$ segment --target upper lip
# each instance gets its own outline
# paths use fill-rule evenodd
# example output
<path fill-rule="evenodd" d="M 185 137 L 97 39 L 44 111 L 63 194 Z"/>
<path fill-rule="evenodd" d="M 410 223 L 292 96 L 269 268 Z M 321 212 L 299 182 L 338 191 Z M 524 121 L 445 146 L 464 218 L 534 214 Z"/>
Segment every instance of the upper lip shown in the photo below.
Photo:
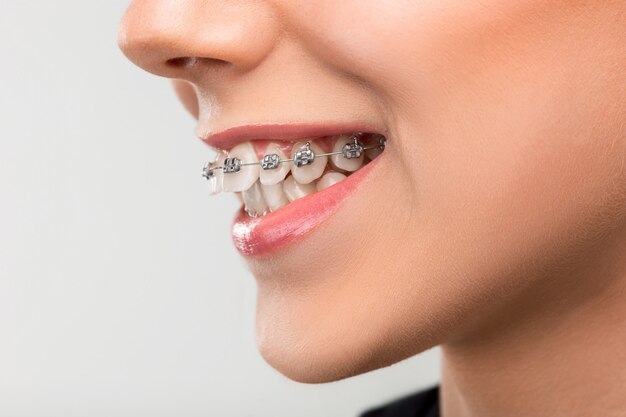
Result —
<path fill-rule="evenodd" d="M 342 133 L 361 132 L 378 133 L 385 134 L 374 127 L 360 123 L 333 123 L 326 122 L 322 123 L 292 124 L 284 123 L 253 124 L 237 126 L 225 129 L 201 138 L 205 143 L 214 148 L 220 150 L 229 150 L 238 144 L 246 141 L 259 140 L 274 140 L 291 141 L 316 138 L 340 134 Z"/>

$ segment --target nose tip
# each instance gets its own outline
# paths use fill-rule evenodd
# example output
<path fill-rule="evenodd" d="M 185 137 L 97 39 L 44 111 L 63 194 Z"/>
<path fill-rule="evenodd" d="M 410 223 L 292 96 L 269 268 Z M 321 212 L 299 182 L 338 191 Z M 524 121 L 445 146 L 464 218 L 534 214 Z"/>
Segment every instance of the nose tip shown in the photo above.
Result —
<path fill-rule="evenodd" d="M 221 67 L 234 66 L 241 70 L 247 70 L 259 64 L 273 47 L 278 32 L 276 24 L 269 10 L 263 9 L 260 4 L 241 6 L 232 2 L 197 0 L 135 0 L 130 6 L 123 17 L 118 34 L 118 44 L 125 55 L 137 65 L 150 72 L 165 77 L 192 80 L 200 67 Z"/>

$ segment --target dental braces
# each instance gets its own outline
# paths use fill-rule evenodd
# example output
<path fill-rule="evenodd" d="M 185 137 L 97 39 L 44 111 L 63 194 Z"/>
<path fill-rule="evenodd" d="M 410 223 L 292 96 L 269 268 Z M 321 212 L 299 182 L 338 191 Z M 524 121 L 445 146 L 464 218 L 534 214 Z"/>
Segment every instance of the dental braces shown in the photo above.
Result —
<path fill-rule="evenodd" d="M 209 180 L 215 176 L 214 170 L 221 170 L 225 174 L 235 174 L 240 172 L 242 167 L 258 165 L 264 170 L 270 170 L 277 169 L 282 163 L 293 162 L 296 167 L 300 167 L 312 164 L 316 157 L 340 155 L 347 159 L 352 159 L 361 157 L 365 151 L 373 149 L 379 149 L 384 150 L 386 145 L 386 139 L 383 135 L 378 139 L 378 144 L 365 147 L 359 139 L 360 134 L 354 134 L 351 138 L 352 142 L 344 145 L 340 151 L 316 154 L 310 147 L 310 142 L 308 141 L 303 145 L 301 149 L 294 154 L 293 158 L 285 159 L 281 159 L 278 154 L 266 154 L 260 161 L 244 163 L 238 157 L 226 158 L 222 166 L 212 166 L 216 163 L 209 162 L 204 165 L 202 175 L 205 179 Z"/>

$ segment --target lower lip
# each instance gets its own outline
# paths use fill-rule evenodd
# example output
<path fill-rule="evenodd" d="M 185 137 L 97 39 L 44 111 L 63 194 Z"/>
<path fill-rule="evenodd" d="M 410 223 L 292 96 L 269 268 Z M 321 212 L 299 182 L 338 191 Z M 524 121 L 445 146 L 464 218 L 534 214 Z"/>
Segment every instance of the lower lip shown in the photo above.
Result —
<path fill-rule="evenodd" d="M 301 240 L 334 214 L 339 207 L 365 179 L 380 157 L 378 157 L 342 181 L 330 187 L 297 200 L 278 210 L 258 218 L 250 218 L 242 208 L 237 214 L 232 225 L 232 236 L 235 246 L 242 255 L 250 257 L 267 255 L 292 243 Z"/>

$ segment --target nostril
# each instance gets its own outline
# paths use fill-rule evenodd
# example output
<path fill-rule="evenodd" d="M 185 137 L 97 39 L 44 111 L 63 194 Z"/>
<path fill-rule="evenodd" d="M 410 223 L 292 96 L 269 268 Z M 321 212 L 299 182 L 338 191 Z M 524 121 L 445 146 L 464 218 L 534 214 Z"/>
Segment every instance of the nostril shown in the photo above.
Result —
<path fill-rule="evenodd" d="M 214 58 L 192 57 L 177 57 L 166 60 L 166 65 L 171 68 L 191 68 L 198 64 L 202 62 L 214 67 L 218 67 L 227 66 L 231 64 L 231 63 L 225 60 Z"/>
<path fill-rule="evenodd" d="M 177 58 L 172 58 L 167 60 L 166 63 L 169 67 L 177 68 L 181 68 L 188 67 L 192 66 L 195 60 L 195 58 L 187 57 L 175 57 Z"/>

